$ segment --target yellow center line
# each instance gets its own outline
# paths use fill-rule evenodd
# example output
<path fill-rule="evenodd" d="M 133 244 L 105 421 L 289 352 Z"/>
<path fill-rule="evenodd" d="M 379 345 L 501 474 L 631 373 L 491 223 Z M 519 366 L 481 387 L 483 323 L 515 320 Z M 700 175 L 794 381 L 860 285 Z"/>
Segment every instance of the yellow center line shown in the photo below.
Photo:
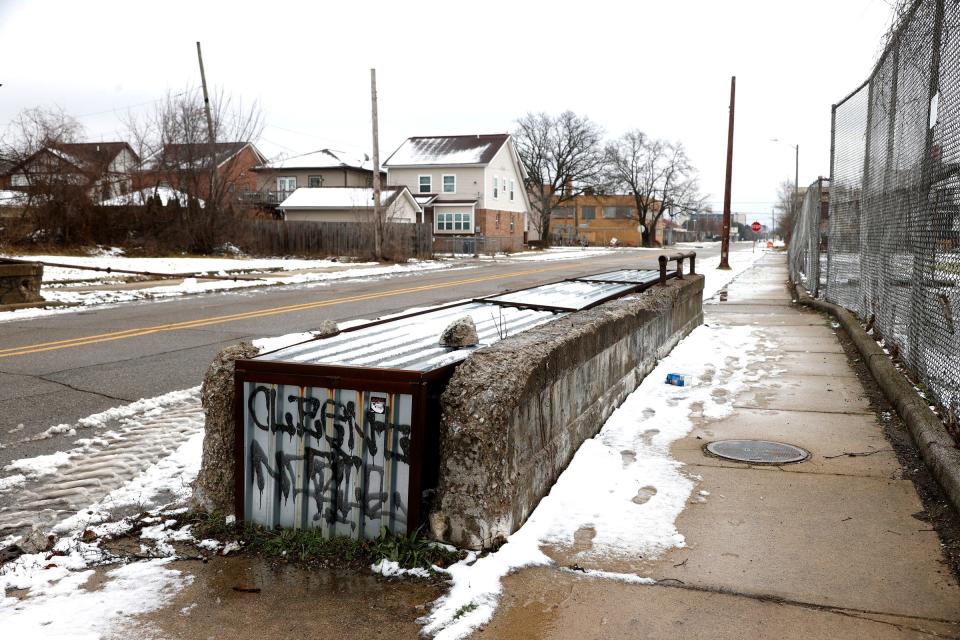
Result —
<path fill-rule="evenodd" d="M 568 265 L 560 265 L 500 274 L 455 280 L 434 284 L 403 288 L 298 304 L 198 319 L 116 331 L 50 342 L 0 349 L 0 359 L 10 357 L 20 356 L 111 341 L 133 338 L 156 333 L 202 327 L 248 319 L 265 317 L 354 302 L 366 301 L 380 298 L 476 283 L 564 269 Z"/>

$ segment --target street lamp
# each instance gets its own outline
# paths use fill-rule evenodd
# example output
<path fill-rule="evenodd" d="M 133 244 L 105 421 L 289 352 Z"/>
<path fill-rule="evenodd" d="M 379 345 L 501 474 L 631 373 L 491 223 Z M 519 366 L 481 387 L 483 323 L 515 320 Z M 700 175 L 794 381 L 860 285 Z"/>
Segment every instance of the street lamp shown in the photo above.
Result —
<path fill-rule="evenodd" d="M 799 144 L 792 144 L 786 143 L 776 138 L 774 138 L 769 141 L 785 144 L 787 144 L 795 149 L 795 184 L 793 196 L 791 204 L 791 212 L 795 217 L 797 204 L 799 193 L 799 184 L 798 180 L 799 172 Z"/>

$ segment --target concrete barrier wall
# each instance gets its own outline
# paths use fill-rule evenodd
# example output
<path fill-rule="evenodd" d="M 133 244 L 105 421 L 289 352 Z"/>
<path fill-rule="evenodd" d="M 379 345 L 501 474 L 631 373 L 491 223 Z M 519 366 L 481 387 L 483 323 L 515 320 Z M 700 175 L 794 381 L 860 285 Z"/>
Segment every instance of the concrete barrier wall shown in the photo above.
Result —
<path fill-rule="evenodd" d="M 0 260 L 0 305 L 42 302 L 43 299 L 40 294 L 43 272 L 43 263 L 16 262 Z"/>
<path fill-rule="evenodd" d="M 504 340 L 471 355 L 455 373 L 441 399 L 441 454 L 438 489 L 430 519 L 431 533 L 438 539 L 467 548 L 489 548 L 520 527 L 568 464 L 583 441 L 595 435 L 612 412 L 679 340 L 702 323 L 703 276 L 688 276 L 683 280 L 670 280 L 667 287 L 656 286 L 646 292 L 574 314 Z"/>

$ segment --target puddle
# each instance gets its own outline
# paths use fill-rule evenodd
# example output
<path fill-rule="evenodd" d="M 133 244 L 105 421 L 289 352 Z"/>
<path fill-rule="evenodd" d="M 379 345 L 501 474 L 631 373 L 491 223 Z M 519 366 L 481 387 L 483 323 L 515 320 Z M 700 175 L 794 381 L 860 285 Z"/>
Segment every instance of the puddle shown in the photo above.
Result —
<path fill-rule="evenodd" d="M 415 620 L 428 612 L 431 604 L 445 590 L 442 584 L 411 580 L 390 580 L 353 571 L 274 564 L 265 560 L 241 556 L 234 558 L 215 557 L 207 564 L 176 562 L 167 566 L 194 577 L 193 584 L 183 589 L 168 607 L 131 619 L 132 625 L 116 635 L 127 637 L 138 626 L 151 637 L 195 639 L 225 637 L 225 629 L 231 638 L 295 637 L 308 628 L 325 636 L 381 637 L 386 629 L 394 637 L 417 637 L 421 628 Z"/>

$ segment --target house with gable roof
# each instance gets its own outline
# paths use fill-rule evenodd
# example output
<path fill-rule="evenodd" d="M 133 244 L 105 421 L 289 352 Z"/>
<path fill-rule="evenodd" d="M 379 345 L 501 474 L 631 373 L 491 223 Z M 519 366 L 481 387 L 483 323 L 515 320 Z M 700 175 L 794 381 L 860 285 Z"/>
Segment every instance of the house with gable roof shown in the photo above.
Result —
<path fill-rule="evenodd" d="M 211 194 L 211 175 L 215 175 L 217 183 L 226 194 L 235 195 L 253 190 L 255 185 L 253 168 L 266 163 L 266 159 L 252 142 L 236 141 L 232 142 L 218 142 L 212 145 L 207 143 L 171 143 L 163 145 L 154 155 L 145 161 L 135 183 L 137 190 L 161 187 L 174 189 L 194 197 L 207 200 L 218 194 Z"/>
<path fill-rule="evenodd" d="M 282 202 L 299 188 L 344 187 L 371 187 L 373 180 L 373 170 L 371 158 L 365 154 L 357 155 L 338 150 L 325 148 L 316 151 L 275 161 L 253 168 L 256 178 L 256 191 L 242 196 L 245 201 L 266 206 L 275 206 Z"/>
<path fill-rule="evenodd" d="M 28 191 L 45 191 L 58 184 L 68 184 L 83 188 L 94 201 L 126 194 L 132 187 L 132 173 L 141 160 L 127 142 L 87 142 L 83 143 L 55 143 L 45 146 L 19 162 L 9 163 L 0 181 L 0 188 Z"/>
<path fill-rule="evenodd" d="M 530 206 L 524 185 L 525 171 L 509 134 L 426 136 L 408 138 L 382 164 L 387 171 L 387 185 L 407 186 L 424 210 L 424 220 L 432 225 L 437 247 L 442 249 L 444 237 L 496 239 L 501 250 L 516 251 L 522 249 Z"/>

